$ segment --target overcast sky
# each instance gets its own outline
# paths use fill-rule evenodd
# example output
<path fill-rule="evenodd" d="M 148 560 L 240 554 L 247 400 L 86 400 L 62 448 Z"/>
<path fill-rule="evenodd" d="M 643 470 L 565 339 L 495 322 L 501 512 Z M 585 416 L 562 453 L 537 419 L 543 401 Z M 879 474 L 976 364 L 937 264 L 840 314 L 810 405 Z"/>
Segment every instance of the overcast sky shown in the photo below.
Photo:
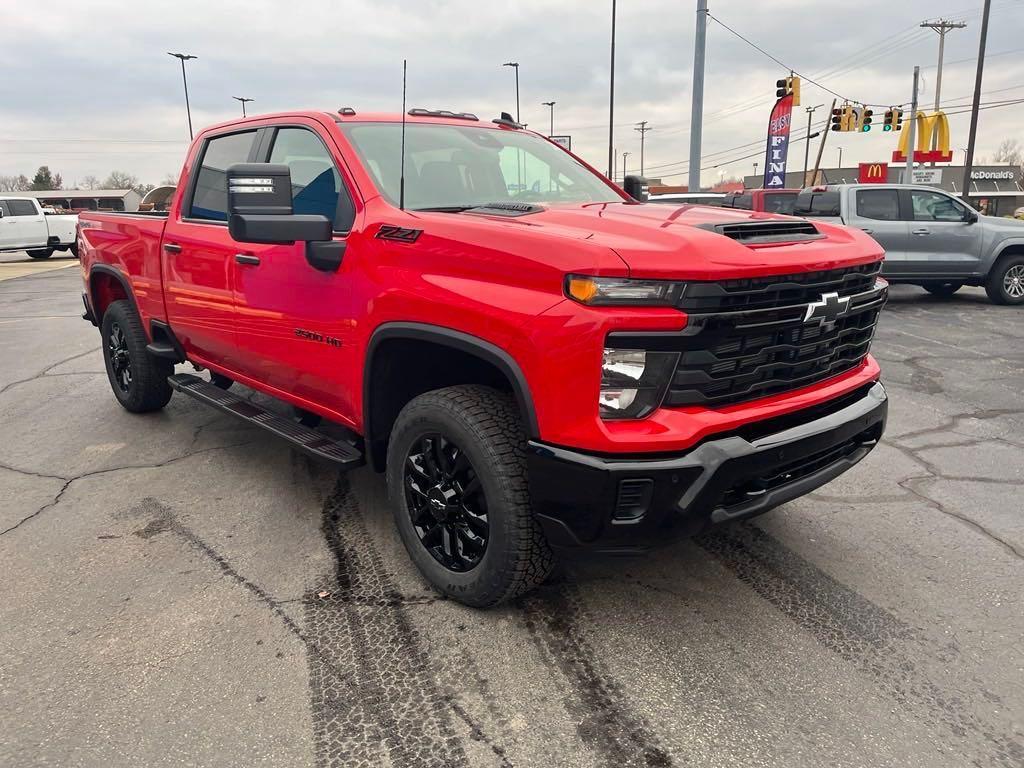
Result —
<path fill-rule="evenodd" d="M 179 171 L 188 137 L 179 63 L 165 51 L 182 51 L 200 57 L 187 65 L 195 128 L 234 117 L 240 110 L 232 95 L 254 98 L 249 114 L 294 109 L 400 110 L 402 59 L 409 59 L 409 106 L 472 111 L 487 119 L 515 109 L 514 75 L 504 61 L 520 61 L 521 119 L 546 133 L 549 119 L 543 101 L 555 100 L 555 132 L 573 135 L 573 149 L 602 170 L 607 163 L 610 0 L 289 0 L 177 0 L 173 2 L 97 0 L 43 4 L 0 0 L 0 174 L 31 173 L 42 163 L 63 174 L 66 187 L 90 173 L 101 178 L 113 169 L 127 171 L 152 184 Z M 938 36 L 918 23 L 941 16 L 968 22 L 947 36 L 942 98 L 949 113 L 969 106 L 980 27 L 981 0 L 709 0 L 711 14 L 788 65 L 852 100 L 883 104 L 909 102 L 913 64 L 922 65 L 922 100 L 930 108 L 934 95 Z M 639 137 L 632 124 L 647 119 L 646 175 L 684 184 L 688 152 L 695 0 L 618 0 L 615 146 L 628 152 L 631 172 L 639 168 Z M 710 20 L 705 92 L 704 166 L 703 183 L 750 172 L 761 151 L 776 80 L 786 71 Z M 1024 0 L 993 0 L 982 102 L 1024 98 Z M 834 167 L 840 145 L 845 164 L 888 159 L 895 140 L 878 128 L 869 134 L 831 134 L 823 164 Z M 1024 103 L 981 112 L 977 154 L 989 157 L 1004 138 L 1024 139 Z M 805 81 L 803 105 L 826 104 L 814 116 L 823 122 L 833 95 Z M 968 115 L 950 115 L 954 148 L 967 145 Z M 802 166 L 803 143 L 792 148 L 791 169 Z M 807 121 L 802 109 L 793 118 L 801 132 Z"/>

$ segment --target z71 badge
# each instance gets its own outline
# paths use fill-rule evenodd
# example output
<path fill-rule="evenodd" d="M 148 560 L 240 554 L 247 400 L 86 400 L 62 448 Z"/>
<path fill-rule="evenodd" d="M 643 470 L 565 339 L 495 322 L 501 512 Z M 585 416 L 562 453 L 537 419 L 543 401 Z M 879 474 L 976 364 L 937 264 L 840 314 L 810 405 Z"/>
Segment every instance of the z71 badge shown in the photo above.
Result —
<path fill-rule="evenodd" d="M 341 341 L 334 337 L 324 335 L 318 332 L 306 330 L 297 327 L 294 332 L 297 337 L 311 341 L 323 343 L 333 347 L 342 347 Z"/>

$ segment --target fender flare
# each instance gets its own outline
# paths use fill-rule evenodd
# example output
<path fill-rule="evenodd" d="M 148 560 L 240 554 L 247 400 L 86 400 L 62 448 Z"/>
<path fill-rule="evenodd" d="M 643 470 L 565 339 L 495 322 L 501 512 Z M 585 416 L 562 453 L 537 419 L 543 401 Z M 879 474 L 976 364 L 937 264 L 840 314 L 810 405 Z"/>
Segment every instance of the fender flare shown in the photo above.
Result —
<path fill-rule="evenodd" d="M 1011 237 L 1001 240 L 997 245 L 998 249 L 992 261 L 993 266 L 1004 256 L 1006 251 L 1010 248 L 1024 248 L 1024 236 L 1018 237 Z"/>
<path fill-rule="evenodd" d="M 97 311 L 96 300 L 94 293 L 93 275 L 98 273 L 108 275 L 115 279 L 122 287 L 130 300 L 137 310 L 138 306 L 134 293 L 129 280 L 121 271 L 111 266 L 104 264 L 96 264 L 90 268 L 88 283 L 88 292 L 90 304 L 90 308 L 98 326 L 102 326 L 102 313 Z"/>
<path fill-rule="evenodd" d="M 498 369 L 510 382 L 516 401 L 524 420 L 523 426 L 527 439 L 538 439 L 539 433 L 535 409 L 527 380 L 519 365 L 507 351 L 481 338 L 445 327 L 415 322 L 388 322 L 377 327 L 371 335 L 364 358 L 363 371 L 363 429 L 365 441 L 368 445 L 372 441 L 370 412 L 371 398 L 370 379 L 375 352 L 382 342 L 395 339 L 418 340 L 444 345 L 477 357 Z"/>

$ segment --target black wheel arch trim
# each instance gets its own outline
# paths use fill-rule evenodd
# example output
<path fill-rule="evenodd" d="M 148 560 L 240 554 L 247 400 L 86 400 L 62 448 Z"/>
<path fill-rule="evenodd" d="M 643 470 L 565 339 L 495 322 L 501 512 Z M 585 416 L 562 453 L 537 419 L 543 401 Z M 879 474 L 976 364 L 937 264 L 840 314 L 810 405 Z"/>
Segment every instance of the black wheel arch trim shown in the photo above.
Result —
<path fill-rule="evenodd" d="M 96 299 L 94 292 L 94 287 L 93 276 L 96 274 L 104 274 L 113 277 L 123 288 L 129 299 L 137 310 L 138 306 L 133 290 L 127 277 L 119 270 L 109 265 L 103 264 L 95 264 L 90 270 L 88 287 L 88 295 L 91 306 L 92 313 L 96 320 L 97 325 L 102 324 L 103 313 L 97 310 Z"/>
<path fill-rule="evenodd" d="M 527 439 L 539 439 L 539 431 L 535 409 L 527 380 L 517 362 L 507 351 L 484 339 L 446 327 L 414 322 L 389 322 L 378 326 L 371 335 L 364 358 L 363 375 L 363 428 L 365 444 L 369 446 L 374 438 L 371 432 L 371 377 L 374 356 L 380 344 L 385 341 L 397 339 L 419 340 L 444 345 L 475 356 L 497 368 L 510 382 L 518 407 L 524 418 L 523 426 Z M 368 455 L 372 456 L 372 451 L 367 450 Z"/>

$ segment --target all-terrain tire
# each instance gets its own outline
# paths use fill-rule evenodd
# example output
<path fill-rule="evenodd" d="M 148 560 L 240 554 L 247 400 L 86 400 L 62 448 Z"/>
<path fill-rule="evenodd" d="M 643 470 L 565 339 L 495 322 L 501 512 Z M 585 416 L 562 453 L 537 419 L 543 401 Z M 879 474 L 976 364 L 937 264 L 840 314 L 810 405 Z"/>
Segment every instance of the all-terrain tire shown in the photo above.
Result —
<path fill-rule="evenodd" d="M 115 396 L 120 404 L 127 410 L 134 413 L 144 413 L 162 409 L 169 402 L 173 391 L 167 380 L 173 372 L 173 362 L 150 355 L 146 349 L 148 341 L 141 322 L 132 303 L 126 300 L 111 302 L 104 314 L 101 329 L 104 359 L 109 381 Z"/>
<path fill-rule="evenodd" d="M 1024 253 L 1001 257 L 993 267 L 986 280 L 985 289 L 988 296 L 993 303 L 1005 305 L 1019 305 L 1024 304 Z"/>
<path fill-rule="evenodd" d="M 391 433 L 387 459 L 387 486 L 398 530 L 413 561 L 430 583 L 452 599 L 473 607 L 487 608 L 517 597 L 542 583 L 552 570 L 556 561 L 532 510 L 527 484 L 526 441 L 518 409 L 511 396 L 485 386 L 461 385 L 433 391 L 412 399 L 401 411 Z M 415 445 L 427 435 L 439 434 L 458 447 L 466 456 L 483 489 L 489 526 L 486 547 L 479 562 L 469 570 L 457 571 L 443 565 L 429 550 L 414 527 L 408 500 L 406 466 Z"/>

